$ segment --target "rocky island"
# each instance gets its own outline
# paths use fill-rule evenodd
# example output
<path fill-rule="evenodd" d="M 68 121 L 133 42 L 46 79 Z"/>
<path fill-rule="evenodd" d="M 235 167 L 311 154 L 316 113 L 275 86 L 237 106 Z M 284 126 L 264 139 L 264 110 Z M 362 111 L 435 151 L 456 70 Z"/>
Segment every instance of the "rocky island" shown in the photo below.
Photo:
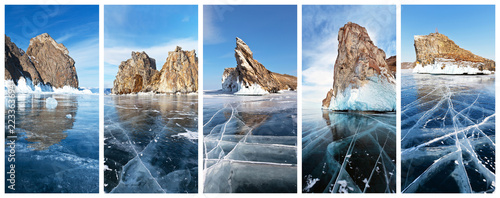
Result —
<path fill-rule="evenodd" d="M 79 87 L 79 83 L 74 61 L 69 55 L 69 51 L 62 43 L 58 43 L 46 32 L 31 39 L 26 53 L 15 45 L 9 37 L 5 35 L 5 80 L 12 80 L 21 90 L 28 89 L 32 91 L 52 91 L 53 88 L 60 89 L 60 88 L 69 87 L 77 89 Z"/>
<path fill-rule="evenodd" d="M 222 90 L 224 91 L 233 93 L 239 95 L 260 95 L 272 93 L 276 93 L 283 90 L 297 90 L 297 78 L 291 75 L 275 73 L 270 71 L 259 62 L 253 58 L 253 53 L 245 42 L 239 38 L 236 38 L 235 56 L 237 64 L 236 68 L 226 68 L 223 73 L 222 78 Z"/>
<path fill-rule="evenodd" d="M 495 70 L 495 61 L 476 55 L 469 51 L 461 48 L 445 35 L 438 33 L 432 33 L 428 35 L 418 35 L 414 36 L 414 43 L 416 55 L 416 62 L 412 72 L 416 73 L 445 74 L 492 74 Z"/>
<path fill-rule="evenodd" d="M 334 67 L 334 78 L 333 88 L 328 92 L 326 97 L 322 102 L 323 109 L 342 111 L 395 111 L 396 107 L 396 82 L 395 77 L 396 69 L 395 64 L 396 56 L 392 57 L 386 60 L 385 52 L 377 47 L 370 38 L 365 28 L 355 23 L 349 22 L 340 29 L 338 35 L 338 53 Z"/>
<path fill-rule="evenodd" d="M 112 94 L 126 94 L 142 92 L 165 93 L 188 93 L 197 92 L 198 88 L 198 59 L 196 56 L 195 50 L 189 51 L 184 51 L 181 47 L 177 46 L 175 50 L 168 52 L 168 56 L 165 63 L 159 72 L 156 68 L 156 63 L 155 59 L 150 57 L 144 52 L 131 52 L 131 58 L 126 61 L 122 61 L 111 91 Z"/>

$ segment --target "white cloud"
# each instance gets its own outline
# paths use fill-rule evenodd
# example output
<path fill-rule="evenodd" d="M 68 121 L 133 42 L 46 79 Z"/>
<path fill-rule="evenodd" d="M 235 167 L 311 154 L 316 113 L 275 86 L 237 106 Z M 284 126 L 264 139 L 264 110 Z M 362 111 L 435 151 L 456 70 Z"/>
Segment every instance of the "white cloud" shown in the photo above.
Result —
<path fill-rule="evenodd" d="M 80 86 L 89 87 L 98 87 L 99 77 L 99 38 L 91 38 L 73 44 L 67 47 L 69 52 L 69 56 L 73 58 L 75 62 L 75 66 L 79 80 Z"/>
<path fill-rule="evenodd" d="M 66 34 L 60 37 L 55 39 L 58 43 L 62 43 L 68 39 L 76 35 L 72 33 L 66 33 Z"/>
<path fill-rule="evenodd" d="M 339 29 L 345 25 L 348 21 L 356 23 L 366 28 L 370 37 L 376 46 L 385 51 L 387 57 L 396 54 L 395 38 L 396 32 L 396 24 L 395 6 L 307 6 L 303 10 L 303 70 L 302 74 L 303 78 L 303 88 L 304 102 L 319 102 L 326 96 L 326 92 L 332 87 L 333 81 L 333 73 L 335 61 L 337 57 L 338 43 L 337 39 Z"/>

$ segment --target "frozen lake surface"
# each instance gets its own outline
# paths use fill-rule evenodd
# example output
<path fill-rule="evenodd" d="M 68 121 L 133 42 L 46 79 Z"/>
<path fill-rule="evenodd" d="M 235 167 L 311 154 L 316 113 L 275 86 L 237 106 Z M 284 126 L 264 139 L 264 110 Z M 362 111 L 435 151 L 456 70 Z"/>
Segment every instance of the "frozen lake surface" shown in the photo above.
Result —
<path fill-rule="evenodd" d="M 370 113 L 336 112 L 321 109 L 321 103 L 311 104 L 305 102 L 303 107 L 302 158 L 303 163 L 302 170 L 302 187 L 304 193 L 390 193 L 396 193 L 396 116 L 395 112 L 383 113 Z"/>
<path fill-rule="evenodd" d="M 8 190 L 6 181 L 6 192 L 33 193 L 99 193 L 99 96 L 95 95 L 50 94 L 46 93 L 43 94 L 18 94 L 16 100 L 16 130 L 18 138 L 16 144 L 16 191 Z M 8 114 L 7 99 L 6 97 L 6 109 L 5 120 L 7 129 Z M 6 173 L 10 164 L 7 160 L 7 156 L 9 151 L 6 147 Z"/>
<path fill-rule="evenodd" d="M 297 137 L 297 101 L 296 92 L 288 92 L 258 96 L 239 96 L 217 92 L 206 91 L 204 97 L 203 126 L 204 140 L 204 192 L 209 193 L 291 193 L 297 191 L 297 153 L 296 149 Z"/>
<path fill-rule="evenodd" d="M 444 75 L 414 74 L 403 70 L 401 92 L 402 109 L 401 116 L 401 148 L 402 154 L 401 181 L 402 191 L 406 193 L 423 192 L 453 192 L 457 193 L 490 192 L 495 191 L 495 80 L 494 75 Z"/>
<path fill-rule="evenodd" d="M 196 193 L 198 186 L 198 112 L 198 95 L 114 95 L 105 97 L 104 127 L 105 137 L 104 148 L 105 155 L 104 192 L 125 193 Z"/>

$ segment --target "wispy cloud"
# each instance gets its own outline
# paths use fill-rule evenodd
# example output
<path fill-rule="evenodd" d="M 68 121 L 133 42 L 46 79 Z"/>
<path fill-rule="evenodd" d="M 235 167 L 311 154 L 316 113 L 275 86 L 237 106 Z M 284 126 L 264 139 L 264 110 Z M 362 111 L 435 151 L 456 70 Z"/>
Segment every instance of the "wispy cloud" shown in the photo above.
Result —
<path fill-rule="evenodd" d="M 71 38 L 76 35 L 73 33 L 66 33 L 66 34 L 55 39 L 58 43 L 62 43 L 69 39 L 70 38 Z"/>
<path fill-rule="evenodd" d="M 218 6 L 208 5 L 204 6 L 203 26 L 204 43 L 208 45 L 221 43 L 225 41 L 224 37 L 223 39 L 222 30 L 215 24 L 222 22 L 224 19 L 224 13 L 233 11 L 234 9 L 230 6 Z"/>
<path fill-rule="evenodd" d="M 376 46 L 386 51 L 386 57 L 396 54 L 396 11 L 395 6 L 306 6 L 303 10 L 303 85 L 304 101 L 310 101 L 319 102 L 325 97 L 328 90 L 332 87 L 333 81 L 333 73 L 335 61 L 337 57 L 338 43 L 338 30 L 350 21 L 358 24 L 366 28 L 370 37 Z"/>
<path fill-rule="evenodd" d="M 98 87 L 99 77 L 99 38 L 92 38 L 90 39 L 83 40 L 79 42 L 73 43 L 67 47 L 70 55 L 75 61 L 75 65 L 81 86 L 90 87 Z"/>

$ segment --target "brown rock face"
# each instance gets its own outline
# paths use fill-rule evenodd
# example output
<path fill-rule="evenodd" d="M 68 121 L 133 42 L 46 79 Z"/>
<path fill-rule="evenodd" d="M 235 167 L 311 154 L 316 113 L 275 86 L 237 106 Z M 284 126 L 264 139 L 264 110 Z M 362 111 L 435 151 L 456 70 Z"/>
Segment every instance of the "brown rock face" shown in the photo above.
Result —
<path fill-rule="evenodd" d="M 114 94 L 123 94 L 134 93 L 139 92 L 145 89 L 149 83 L 150 79 L 158 72 L 156 69 L 156 63 L 155 59 L 151 58 L 144 52 L 131 52 L 131 58 L 126 61 L 122 61 L 120 65 L 119 64 L 119 69 L 115 80 L 114 80 L 112 92 Z"/>
<path fill-rule="evenodd" d="M 366 110 L 368 107 L 375 111 L 391 111 L 392 101 L 395 101 L 395 91 L 392 87 L 395 89 L 395 75 L 396 68 L 395 63 L 396 57 L 391 57 L 386 61 L 386 56 L 383 50 L 374 45 L 365 28 L 357 24 L 349 22 L 340 29 L 338 35 L 338 55 L 334 67 L 334 79 L 333 88 L 328 92 L 327 96 L 322 103 L 323 108 L 328 108 L 336 110 Z M 368 90 L 362 91 L 361 87 L 369 83 L 374 87 L 379 86 L 388 91 L 387 96 L 381 94 L 380 98 L 373 98 L 373 101 L 366 101 L 367 97 L 362 96 L 374 95 Z M 331 100 L 335 100 L 339 106 L 330 107 Z M 346 92 L 346 90 L 360 90 L 352 94 Z M 384 101 L 382 106 L 380 103 L 371 104 L 377 100 Z M 391 98 L 394 91 L 394 100 Z M 388 102 L 384 102 L 387 98 Z"/>
<path fill-rule="evenodd" d="M 291 75 L 274 73 L 265 68 L 263 65 L 253 58 L 253 53 L 248 46 L 243 40 L 236 38 L 235 59 L 236 57 L 237 64 L 236 68 L 226 68 L 223 74 L 222 86 L 223 90 L 233 92 L 238 91 L 239 83 L 243 87 L 247 87 L 255 85 L 260 86 L 264 90 L 270 93 L 275 93 L 281 90 L 296 90 L 297 86 L 297 78 Z"/>
<path fill-rule="evenodd" d="M 18 48 L 15 43 L 11 42 L 10 38 L 5 35 L 5 80 L 14 80 L 14 82 L 17 86 L 17 80 L 21 77 L 25 77 L 31 79 L 34 84 L 44 83 L 43 82 L 37 70 L 23 50 Z"/>
<path fill-rule="evenodd" d="M 112 91 L 113 94 L 124 94 L 142 92 L 169 93 L 174 93 L 178 92 L 185 93 L 196 92 L 198 85 L 198 60 L 195 51 L 183 51 L 180 46 L 173 51 L 169 52 L 165 63 L 160 71 L 156 70 L 156 64 L 155 59 L 151 58 L 144 52 L 132 52 L 132 58 L 122 62 L 119 67 L 118 73 L 116 77 Z"/>
<path fill-rule="evenodd" d="M 12 42 L 9 37 L 5 36 L 5 80 L 13 80 L 16 84 L 20 77 L 28 78 L 36 85 L 40 83 L 43 84 L 50 85 L 55 88 L 61 88 L 67 85 L 78 89 L 78 79 L 74 60 L 68 55 L 68 51 L 63 44 L 58 43 L 46 33 L 44 33 L 30 40 L 30 44 L 26 53 Z"/>
<path fill-rule="evenodd" d="M 183 51 L 181 47 L 177 46 L 175 50 L 168 53 L 168 57 L 159 74 L 159 79 L 152 81 L 152 90 L 163 93 L 174 93 L 179 92 L 184 93 L 197 92 L 198 84 L 198 59 L 194 50 L 190 51 Z"/>
<path fill-rule="evenodd" d="M 396 56 L 392 56 L 386 59 L 386 61 L 387 65 L 389 69 L 392 73 L 395 78 L 396 74 L 397 66 L 397 61 Z"/>
<path fill-rule="evenodd" d="M 402 62 L 401 65 L 401 69 L 413 69 L 415 66 L 415 62 Z"/>
<path fill-rule="evenodd" d="M 56 88 L 61 88 L 68 85 L 74 88 L 78 88 L 78 79 L 74 60 L 68 55 L 69 53 L 66 47 L 62 44 L 57 42 L 46 33 L 44 33 L 30 40 L 30 44 L 26 53 L 30 58 L 33 64 L 38 71 L 45 84 L 49 84 Z"/>
<path fill-rule="evenodd" d="M 238 74 L 234 71 L 236 71 L 236 68 L 225 68 L 223 74 L 222 79 L 222 89 L 226 91 L 233 92 L 239 91 L 238 90 L 238 84 L 236 83 L 238 79 L 237 80 Z"/>
<path fill-rule="evenodd" d="M 326 98 L 322 100 L 322 108 L 327 109 L 329 108 L 330 104 L 333 94 L 333 89 L 330 89 L 329 93 L 328 91 L 327 94 Z"/>
<path fill-rule="evenodd" d="M 463 61 L 472 62 L 473 64 L 468 66 L 478 67 L 477 68 L 482 71 L 484 69 L 491 71 L 495 71 L 495 62 L 491 60 L 478 56 L 467 50 L 461 48 L 446 36 L 442 34 L 438 33 L 432 33 L 428 35 L 418 35 L 414 36 L 414 45 L 416 53 L 416 64 L 420 64 L 423 66 L 436 63 L 436 59 L 452 59 L 458 62 Z M 477 64 L 482 63 L 484 64 Z"/>

